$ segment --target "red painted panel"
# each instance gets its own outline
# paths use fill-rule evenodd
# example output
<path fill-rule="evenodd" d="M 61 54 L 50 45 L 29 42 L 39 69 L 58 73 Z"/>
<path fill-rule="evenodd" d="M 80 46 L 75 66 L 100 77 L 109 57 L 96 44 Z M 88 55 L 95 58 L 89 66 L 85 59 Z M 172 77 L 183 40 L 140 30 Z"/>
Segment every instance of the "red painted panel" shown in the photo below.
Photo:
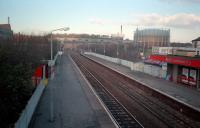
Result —
<path fill-rule="evenodd" d="M 158 61 L 162 61 L 165 62 L 166 60 L 166 56 L 164 55 L 150 55 L 149 59 Z"/>
<path fill-rule="evenodd" d="M 200 60 L 198 59 L 191 59 L 179 57 L 172 57 L 170 56 L 166 58 L 166 62 L 168 63 L 180 65 L 191 67 L 194 67 L 199 68 L 200 66 Z"/>
<path fill-rule="evenodd" d="M 181 65 L 191 67 L 200 68 L 200 59 L 194 58 L 187 58 L 174 56 L 170 56 L 156 55 L 151 55 L 149 58 L 149 59 L 154 60 L 166 62 L 172 64 Z"/>
<path fill-rule="evenodd" d="M 40 66 L 36 68 L 34 75 L 36 77 L 42 77 L 42 68 L 43 66 L 41 64 Z"/>

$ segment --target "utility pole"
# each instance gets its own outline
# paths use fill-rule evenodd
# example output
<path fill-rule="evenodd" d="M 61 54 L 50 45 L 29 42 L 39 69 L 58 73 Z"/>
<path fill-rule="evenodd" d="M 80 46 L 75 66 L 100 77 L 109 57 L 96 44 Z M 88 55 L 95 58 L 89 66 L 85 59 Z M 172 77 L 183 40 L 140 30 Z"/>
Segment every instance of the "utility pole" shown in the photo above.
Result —
<path fill-rule="evenodd" d="M 143 43 L 143 58 L 145 55 L 144 53 L 145 49 L 145 43 Z"/>
<path fill-rule="evenodd" d="M 117 56 L 118 59 L 119 56 L 119 45 L 118 47 L 119 43 L 117 41 L 117 54 L 116 52 Z"/>
<path fill-rule="evenodd" d="M 104 56 L 106 52 L 105 44 L 104 42 Z"/>
<path fill-rule="evenodd" d="M 96 52 L 96 47 L 97 43 L 95 41 L 95 54 Z"/>
<path fill-rule="evenodd" d="M 89 51 L 89 42 L 87 43 L 88 45 L 88 53 Z"/>

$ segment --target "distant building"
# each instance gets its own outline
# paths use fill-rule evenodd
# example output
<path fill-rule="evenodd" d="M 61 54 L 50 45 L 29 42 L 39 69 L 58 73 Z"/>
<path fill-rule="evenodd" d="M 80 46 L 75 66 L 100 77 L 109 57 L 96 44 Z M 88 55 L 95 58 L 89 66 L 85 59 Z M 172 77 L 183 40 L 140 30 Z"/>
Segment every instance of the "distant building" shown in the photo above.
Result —
<path fill-rule="evenodd" d="M 12 32 L 11 27 L 9 21 L 9 16 L 8 18 L 8 24 L 0 24 L 0 38 L 7 39 L 12 37 L 13 33 L 13 30 Z"/>
<path fill-rule="evenodd" d="M 197 38 L 193 40 L 192 39 L 192 44 L 194 48 L 200 48 L 200 37 Z"/>
<path fill-rule="evenodd" d="M 114 40 L 118 41 L 122 41 L 124 36 L 121 34 L 111 34 L 111 39 Z"/>
<path fill-rule="evenodd" d="M 192 47 L 192 43 L 185 43 L 175 42 L 171 42 L 170 45 L 170 47 Z"/>
<path fill-rule="evenodd" d="M 115 34 L 111 34 L 111 39 L 115 41 L 120 41 L 122 44 L 122 42 L 124 38 L 123 32 L 123 28 L 121 24 L 120 29 L 120 33 Z"/>
<path fill-rule="evenodd" d="M 134 43 L 138 45 L 139 46 L 147 48 L 151 48 L 152 46 L 156 46 L 165 47 L 169 46 L 170 40 L 170 30 L 168 29 L 155 29 L 157 28 L 151 29 L 153 28 L 149 29 L 142 29 L 140 30 L 137 28 L 134 34 Z"/>

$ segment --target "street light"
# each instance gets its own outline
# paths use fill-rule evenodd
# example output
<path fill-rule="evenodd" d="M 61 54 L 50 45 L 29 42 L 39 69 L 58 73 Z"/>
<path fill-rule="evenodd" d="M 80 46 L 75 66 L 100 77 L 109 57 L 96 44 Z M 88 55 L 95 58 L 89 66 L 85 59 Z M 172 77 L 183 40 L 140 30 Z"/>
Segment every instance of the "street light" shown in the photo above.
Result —
<path fill-rule="evenodd" d="M 88 50 L 89 53 L 90 51 L 89 48 L 90 50 L 89 42 L 87 42 Z"/>
<path fill-rule="evenodd" d="M 53 69 L 53 44 L 52 40 L 53 32 L 58 31 L 68 31 L 69 29 L 69 27 L 65 27 L 63 28 L 55 29 L 50 32 L 51 34 L 51 66 L 50 64 L 51 68 L 51 79 L 53 79 L 52 71 Z M 51 87 L 50 90 L 50 117 L 49 121 L 52 122 L 54 122 L 54 115 L 53 108 L 54 110 L 53 105 L 53 87 Z"/>
<path fill-rule="evenodd" d="M 117 53 L 117 58 L 119 58 L 119 42 L 117 42 L 117 48 L 116 55 Z"/>
<path fill-rule="evenodd" d="M 106 46 L 104 42 L 104 56 L 106 52 Z"/>
<path fill-rule="evenodd" d="M 97 43 L 95 41 L 95 52 L 96 54 L 96 49 L 97 45 L 96 47 Z"/>
<path fill-rule="evenodd" d="M 101 42 L 102 45 L 103 43 L 103 51 L 105 57 L 106 50 L 106 46 L 105 41 L 104 43 L 102 39 Z"/>
<path fill-rule="evenodd" d="M 53 32 L 58 31 L 67 31 L 71 28 L 67 27 L 65 27 L 63 28 L 55 29 L 50 32 L 51 34 L 51 62 L 53 59 L 53 47 L 52 38 Z"/>

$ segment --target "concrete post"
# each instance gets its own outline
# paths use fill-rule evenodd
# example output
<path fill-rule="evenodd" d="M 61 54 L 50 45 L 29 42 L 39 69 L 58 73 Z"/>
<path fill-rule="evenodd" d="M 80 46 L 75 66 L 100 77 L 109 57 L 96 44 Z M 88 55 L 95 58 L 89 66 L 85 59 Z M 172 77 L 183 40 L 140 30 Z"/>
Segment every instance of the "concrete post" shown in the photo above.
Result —
<path fill-rule="evenodd" d="M 199 72 L 200 69 L 198 67 L 197 72 L 197 89 L 199 89 L 199 83 L 200 85 L 199 81 L 200 73 L 199 75 L 200 71 Z"/>

